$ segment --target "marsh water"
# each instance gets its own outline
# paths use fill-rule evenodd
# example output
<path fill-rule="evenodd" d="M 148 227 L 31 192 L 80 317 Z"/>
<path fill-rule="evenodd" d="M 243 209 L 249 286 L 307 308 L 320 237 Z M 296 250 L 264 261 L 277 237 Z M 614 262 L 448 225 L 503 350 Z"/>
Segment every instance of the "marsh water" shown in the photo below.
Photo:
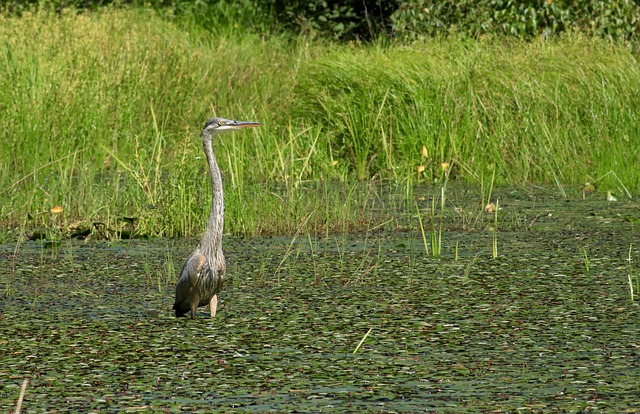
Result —
<path fill-rule="evenodd" d="M 29 379 L 23 403 L 24 412 L 90 411 L 223 412 L 640 412 L 640 359 L 640 265 L 640 205 L 631 199 L 608 202 L 603 195 L 563 197 L 552 190 L 504 190 L 500 191 L 497 232 L 495 213 L 485 212 L 477 197 L 451 197 L 443 210 L 430 217 L 428 197 L 421 201 L 427 243 L 434 228 L 441 238 L 441 255 L 427 254 L 415 210 L 398 211 L 395 221 L 362 232 L 321 237 L 305 233 L 290 238 L 224 238 L 229 276 L 215 320 L 208 317 L 203 307 L 195 320 L 174 317 L 171 310 L 176 272 L 197 240 L 150 239 L 118 241 L 64 240 L 53 248 L 40 241 L 0 245 L 0 409 L 5 412 L 14 409 L 24 377 Z"/>

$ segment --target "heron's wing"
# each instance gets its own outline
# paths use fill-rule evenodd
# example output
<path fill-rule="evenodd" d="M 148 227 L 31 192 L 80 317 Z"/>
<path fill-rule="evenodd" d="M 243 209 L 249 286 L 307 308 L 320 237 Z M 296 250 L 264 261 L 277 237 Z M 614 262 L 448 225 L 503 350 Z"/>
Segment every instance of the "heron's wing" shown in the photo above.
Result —
<path fill-rule="evenodd" d="M 186 260 L 179 279 L 176 286 L 176 294 L 173 308 L 176 310 L 176 314 L 182 314 L 187 313 L 190 309 L 190 300 L 192 289 L 195 287 L 206 262 L 206 258 L 200 254 L 194 253 Z"/>

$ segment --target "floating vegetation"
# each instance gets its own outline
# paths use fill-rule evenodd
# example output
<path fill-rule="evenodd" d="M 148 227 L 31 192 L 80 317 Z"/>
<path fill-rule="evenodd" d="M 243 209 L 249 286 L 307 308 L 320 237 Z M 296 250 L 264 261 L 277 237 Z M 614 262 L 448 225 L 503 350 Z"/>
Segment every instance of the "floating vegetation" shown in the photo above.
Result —
<path fill-rule="evenodd" d="M 629 300 L 629 278 L 636 287 L 638 274 L 630 265 L 637 256 L 638 227 L 628 217 L 638 214 L 638 203 L 554 199 L 546 196 L 534 200 L 516 192 L 496 189 L 500 202 L 500 255 L 493 259 L 490 234 L 483 230 L 469 231 L 452 225 L 456 215 L 443 216 L 441 256 L 426 255 L 413 204 L 406 207 L 410 229 L 389 231 L 383 226 L 365 234 L 319 237 L 309 234 L 292 238 L 226 238 L 229 281 L 222 293 L 218 318 L 210 319 L 202 311 L 194 321 L 173 318 L 171 308 L 175 270 L 194 242 L 188 239 L 159 239 L 115 241 L 70 241 L 58 251 L 44 248 L 39 240 L 16 245 L 0 245 L 0 346 L 3 352 L 0 367 L 0 410 L 15 410 L 25 378 L 29 380 L 21 402 L 24 412 L 109 410 L 298 412 L 341 411 L 413 412 L 429 410 L 441 412 L 518 411 L 635 411 L 640 410 L 638 366 L 640 351 L 638 336 L 639 306 Z M 448 201 L 460 205 L 455 187 L 448 188 Z M 580 249 L 590 252 L 588 272 Z M 479 197 L 476 208 L 485 216 Z"/>

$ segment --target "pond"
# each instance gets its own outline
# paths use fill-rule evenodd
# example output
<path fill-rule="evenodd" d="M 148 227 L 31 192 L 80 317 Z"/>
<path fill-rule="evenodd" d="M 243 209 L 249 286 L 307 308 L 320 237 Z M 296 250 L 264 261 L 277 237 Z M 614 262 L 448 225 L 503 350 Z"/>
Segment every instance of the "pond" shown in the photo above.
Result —
<path fill-rule="evenodd" d="M 441 255 L 427 254 L 415 212 L 399 212 L 400 223 L 391 231 L 382 226 L 367 232 L 323 237 L 301 235 L 291 238 L 224 239 L 229 279 L 222 294 L 217 317 L 212 320 L 202 307 L 196 319 L 175 318 L 171 311 L 176 273 L 197 240 L 64 241 L 54 249 L 39 241 L 0 245 L 0 410 L 13 411 L 24 377 L 29 379 L 22 407 L 25 412 L 81 411 L 241 412 L 640 412 L 640 326 L 639 289 L 640 206 L 633 199 L 607 203 L 604 197 L 570 199 L 527 195 L 505 190 L 500 194 L 497 230 L 494 214 L 457 200 L 431 218 L 425 199 L 423 219 L 428 243 L 434 228 L 441 241 Z"/>

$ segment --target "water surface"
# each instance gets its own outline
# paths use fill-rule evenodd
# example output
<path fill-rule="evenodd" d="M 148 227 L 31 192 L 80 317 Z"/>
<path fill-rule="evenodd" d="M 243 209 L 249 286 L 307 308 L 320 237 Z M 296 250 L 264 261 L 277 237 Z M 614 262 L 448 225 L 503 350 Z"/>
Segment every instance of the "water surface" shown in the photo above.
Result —
<path fill-rule="evenodd" d="M 434 219 L 437 229 L 442 221 L 442 256 L 426 255 L 415 212 L 400 212 L 392 230 L 384 226 L 368 232 L 322 238 L 302 234 L 295 238 L 225 239 L 229 277 L 216 320 L 209 319 L 203 307 L 196 320 L 174 318 L 170 310 L 176 271 L 196 240 L 64 241 L 54 250 L 38 242 L 0 246 L 0 410 L 11 411 L 15 405 L 23 378 L 31 378 L 22 408 L 27 412 L 63 411 L 322 412 L 639 412 L 640 309 L 630 298 L 629 275 L 636 284 L 640 273 L 639 203 L 632 201 L 606 202 L 603 197 L 564 199 L 554 195 L 505 190 L 501 194 L 497 240 L 498 258 L 492 258 L 494 217 L 475 202 L 454 197 Z M 427 234 L 431 227 L 427 199 L 421 201 Z M 356 346 L 371 328 L 369 335 L 355 355 Z"/>

